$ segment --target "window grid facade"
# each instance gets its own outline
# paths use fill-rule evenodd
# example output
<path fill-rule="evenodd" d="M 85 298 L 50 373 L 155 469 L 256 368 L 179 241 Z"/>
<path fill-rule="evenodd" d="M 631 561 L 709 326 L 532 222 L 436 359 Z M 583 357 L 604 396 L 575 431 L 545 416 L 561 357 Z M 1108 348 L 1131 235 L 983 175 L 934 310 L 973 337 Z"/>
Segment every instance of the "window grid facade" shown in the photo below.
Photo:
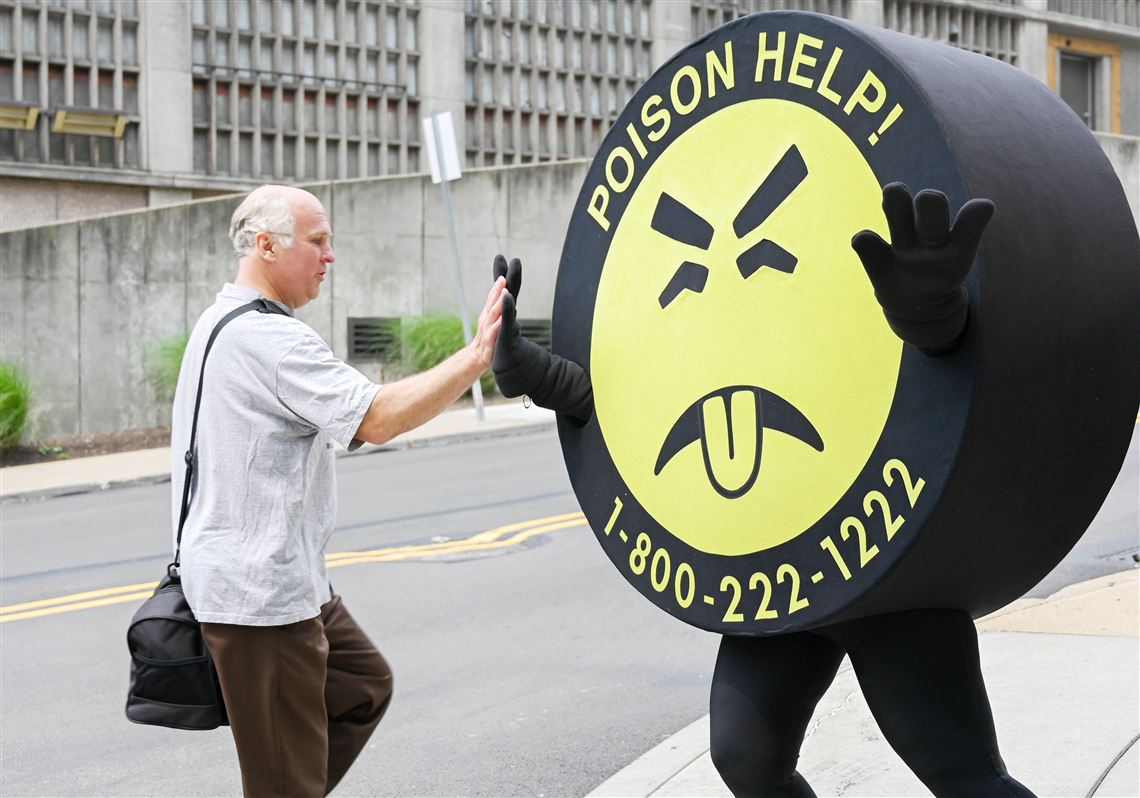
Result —
<path fill-rule="evenodd" d="M 593 155 L 604 135 L 635 91 L 652 74 L 650 0 L 467 0 L 465 27 L 466 158 L 468 167 L 556 160 Z"/>
<path fill-rule="evenodd" d="M 414 0 L 392 1 L 370 0 L 192 0 L 193 137 L 194 171 L 199 174 L 284 180 L 341 179 L 419 171 L 418 9 Z"/>
<path fill-rule="evenodd" d="M 809 11 L 843 17 L 847 16 L 849 0 L 692 0 L 690 32 L 693 38 L 737 18 L 755 13 L 779 10 Z"/>
<path fill-rule="evenodd" d="M 969 7 L 937 2 L 921 2 L 917 0 L 884 0 L 884 27 L 907 34 L 936 41 L 995 58 L 1018 66 L 1018 45 L 1020 21 L 1001 12 L 1000 4 L 1015 6 L 1014 0 L 1002 0 L 990 10 L 984 11 Z"/>
<path fill-rule="evenodd" d="M 1048 0 L 1047 5 L 1048 11 L 1134 27 L 1140 27 L 1140 0 L 1112 0 L 1108 3 L 1104 0 Z"/>
<path fill-rule="evenodd" d="M 12 0 L 0 0 L 0 100 L 30 103 L 42 110 L 33 131 L 0 130 L 0 160 L 107 168 L 140 168 L 139 137 L 139 4 L 137 0 Z M 53 110 L 65 107 L 83 107 L 124 113 L 128 120 L 122 139 L 50 132 Z"/>
<path fill-rule="evenodd" d="M 1017 65 L 1019 20 L 1002 12 L 1002 6 L 1018 6 L 1017 0 L 994 0 L 990 10 L 928 0 L 883 0 L 883 27 L 911 35 L 934 40 L 993 57 Z M 850 16 L 852 0 L 691 0 L 691 35 L 695 37 L 740 16 L 772 10 L 790 10 L 809 11 L 844 17 Z M 1050 2 L 1081 3 L 1085 0 L 1050 0 Z"/>

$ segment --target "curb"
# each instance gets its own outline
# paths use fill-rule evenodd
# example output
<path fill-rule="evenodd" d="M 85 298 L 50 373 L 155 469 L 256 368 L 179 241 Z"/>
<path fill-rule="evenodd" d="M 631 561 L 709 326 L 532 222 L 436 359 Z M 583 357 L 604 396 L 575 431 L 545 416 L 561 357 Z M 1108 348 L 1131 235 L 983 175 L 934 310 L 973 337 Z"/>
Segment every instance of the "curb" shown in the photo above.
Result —
<path fill-rule="evenodd" d="M 554 429 L 557 425 L 552 417 L 545 421 L 419 437 L 413 436 L 382 445 L 366 444 L 351 453 L 342 449 L 337 452 L 337 458 L 355 457 L 393 451 L 441 446 L 480 440 L 519 436 Z M 55 498 L 143 485 L 165 483 L 170 481 L 170 473 L 158 473 L 127 479 L 82 483 L 0 494 L 0 505 L 27 503 Z"/>
<path fill-rule="evenodd" d="M 451 433 L 419 437 L 413 436 L 382 445 L 365 444 L 353 452 L 339 450 L 337 454 L 338 458 L 353 457 L 390 451 L 424 448 L 488 439 L 518 436 L 556 428 L 556 421 L 552 418 L 546 421 Z"/>
<path fill-rule="evenodd" d="M 710 715 L 705 714 L 660 743 L 608 778 L 588 793 L 586 798 L 612 798 L 616 796 L 651 796 L 662 787 L 709 751 Z"/>

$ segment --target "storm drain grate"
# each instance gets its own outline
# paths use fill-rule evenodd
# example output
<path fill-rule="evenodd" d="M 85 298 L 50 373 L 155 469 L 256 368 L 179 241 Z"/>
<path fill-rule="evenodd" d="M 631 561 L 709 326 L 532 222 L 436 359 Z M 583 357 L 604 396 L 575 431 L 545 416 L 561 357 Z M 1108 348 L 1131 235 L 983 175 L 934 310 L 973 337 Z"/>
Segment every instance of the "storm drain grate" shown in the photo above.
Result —
<path fill-rule="evenodd" d="M 551 324 L 550 320 L 535 319 L 519 319 L 519 324 L 522 335 L 527 338 L 549 350 L 551 345 Z"/>
<path fill-rule="evenodd" d="M 394 323 L 398 323 L 398 319 L 377 317 L 349 318 L 347 336 L 350 360 L 364 360 L 388 363 L 398 362 L 400 358 L 399 338 L 391 333 L 389 327 Z"/>

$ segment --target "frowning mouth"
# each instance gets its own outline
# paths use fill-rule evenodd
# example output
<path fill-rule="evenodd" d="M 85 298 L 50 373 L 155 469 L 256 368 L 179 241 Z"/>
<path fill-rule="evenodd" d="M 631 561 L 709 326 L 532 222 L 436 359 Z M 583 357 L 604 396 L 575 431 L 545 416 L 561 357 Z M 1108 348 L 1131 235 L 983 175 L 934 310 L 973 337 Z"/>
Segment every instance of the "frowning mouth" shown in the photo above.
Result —
<path fill-rule="evenodd" d="M 665 437 L 653 473 L 658 476 L 670 460 L 690 443 L 700 440 L 706 473 L 711 484 L 718 493 L 729 499 L 741 497 L 753 487 L 758 475 L 762 456 L 763 430 L 767 428 L 787 434 L 822 452 L 825 444 L 818 432 L 808 419 L 793 405 L 773 392 L 754 386 L 737 385 L 718 389 L 699 399 L 683 412 Z"/>

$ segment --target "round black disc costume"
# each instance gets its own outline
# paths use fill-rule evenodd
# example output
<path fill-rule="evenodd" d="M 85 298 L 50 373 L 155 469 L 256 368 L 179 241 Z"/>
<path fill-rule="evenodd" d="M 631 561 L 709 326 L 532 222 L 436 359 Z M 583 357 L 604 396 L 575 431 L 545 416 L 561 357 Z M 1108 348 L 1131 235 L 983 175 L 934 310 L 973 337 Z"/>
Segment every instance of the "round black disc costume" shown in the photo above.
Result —
<path fill-rule="evenodd" d="M 1090 133 L 1059 99 L 1027 75 L 998 61 L 934 43 L 815 14 L 773 13 L 744 18 L 716 29 L 676 54 L 638 91 L 604 140 L 575 206 L 560 265 L 550 353 L 521 337 L 513 320 L 522 267 L 495 263 L 512 288 L 493 369 L 505 395 L 525 394 L 557 411 L 565 461 L 579 501 L 605 552 L 630 583 L 653 603 L 691 624 L 725 634 L 712 692 L 713 760 L 735 794 L 810 795 L 794 766 L 806 723 L 846 650 L 884 735 L 936 795 L 1030 795 L 1000 763 L 970 620 L 1019 597 L 1053 567 L 1084 531 L 1111 485 L 1128 444 L 1140 396 L 1140 269 L 1136 225 L 1110 165 Z"/>

